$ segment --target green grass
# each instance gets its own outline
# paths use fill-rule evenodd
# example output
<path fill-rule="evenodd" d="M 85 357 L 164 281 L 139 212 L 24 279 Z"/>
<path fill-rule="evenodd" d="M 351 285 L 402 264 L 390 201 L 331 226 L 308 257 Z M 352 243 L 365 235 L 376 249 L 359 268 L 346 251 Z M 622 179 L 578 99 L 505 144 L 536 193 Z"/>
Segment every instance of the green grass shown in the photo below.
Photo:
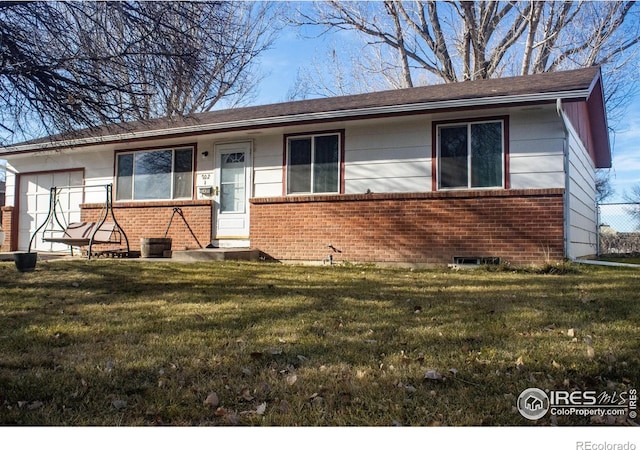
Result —
<path fill-rule="evenodd" d="M 470 425 L 591 424 L 590 420 L 573 416 L 527 421 L 515 410 L 516 398 L 525 388 L 623 391 L 638 386 L 640 335 L 640 272 L 634 269 L 566 266 L 539 271 L 482 270 L 457 272 L 446 270 L 417 271 L 368 267 L 319 267 L 248 263 L 187 264 L 119 260 L 39 261 L 35 273 L 18 273 L 12 263 L 0 263 L 0 423 L 15 425 L 269 425 L 297 426 L 392 425 Z M 442 380 L 424 379 L 429 369 L 444 375 Z M 204 404 L 212 392 L 219 398 L 217 404 Z M 583 338 L 591 335 L 593 356 Z"/>

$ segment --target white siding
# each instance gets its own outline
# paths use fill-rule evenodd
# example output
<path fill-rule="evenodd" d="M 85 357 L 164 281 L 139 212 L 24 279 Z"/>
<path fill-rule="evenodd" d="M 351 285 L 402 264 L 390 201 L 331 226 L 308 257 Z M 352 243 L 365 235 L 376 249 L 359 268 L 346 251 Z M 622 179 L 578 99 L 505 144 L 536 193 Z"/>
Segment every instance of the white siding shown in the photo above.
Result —
<path fill-rule="evenodd" d="M 62 152 L 43 155 L 27 155 L 19 157 L 12 157 L 7 164 L 7 205 L 15 206 L 15 173 L 24 173 L 58 171 L 74 169 L 84 169 L 84 184 L 91 185 L 113 183 L 113 176 L 114 164 L 112 151 L 94 151 L 81 153 L 77 151 L 69 152 Z M 85 193 L 84 202 L 104 202 L 104 190 L 88 189 Z"/>
<path fill-rule="evenodd" d="M 345 161 L 345 193 L 363 193 L 369 190 L 376 193 L 399 192 L 418 192 L 431 190 L 431 122 L 423 117 L 414 117 L 401 122 L 396 119 L 392 121 L 374 121 L 370 124 L 350 127 L 346 128 Z"/>
<path fill-rule="evenodd" d="M 548 107 L 538 109 L 514 111 L 510 116 L 510 159 L 511 189 L 560 188 L 564 188 L 564 158 L 563 154 L 564 132 L 562 124 L 554 108 Z"/>
<path fill-rule="evenodd" d="M 569 133 L 568 141 L 569 149 L 569 165 L 568 169 L 569 183 L 569 209 L 568 213 L 569 230 L 568 257 L 575 258 L 595 255 L 597 251 L 597 216 L 595 180 L 595 168 L 591 159 L 573 127 L 567 122 Z"/>
<path fill-rule="evenodd" d="M 264 197 L 281 196 L 283 191 L 282 181 L 283 173 L 283 134 L 276 134 L 257 138 L 254 143 L 254 197 Z"/>

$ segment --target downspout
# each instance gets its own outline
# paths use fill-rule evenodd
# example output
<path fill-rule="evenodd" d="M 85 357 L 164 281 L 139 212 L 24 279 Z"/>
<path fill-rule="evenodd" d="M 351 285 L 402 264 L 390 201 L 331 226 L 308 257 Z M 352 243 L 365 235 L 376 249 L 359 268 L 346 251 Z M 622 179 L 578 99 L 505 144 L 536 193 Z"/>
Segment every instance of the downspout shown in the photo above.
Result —
<path fill-rule="evenodd" d="M 569 219 L 570 209 L 570 177 L 569 173 L 570 169 L 569 148 L 569 139 L 570 135 L 569 130 L 565 122 L 566 118 L 562 110 L 562 99 L 557 97 L 556 104 L 557 115 L 560 117 L 565 134 L 563 145 L 563 159 L 565 180 L 564 197 L 564 249 L 565 257 L 571 260 L 574 260 L 570 255 L 570 223 Z"/>

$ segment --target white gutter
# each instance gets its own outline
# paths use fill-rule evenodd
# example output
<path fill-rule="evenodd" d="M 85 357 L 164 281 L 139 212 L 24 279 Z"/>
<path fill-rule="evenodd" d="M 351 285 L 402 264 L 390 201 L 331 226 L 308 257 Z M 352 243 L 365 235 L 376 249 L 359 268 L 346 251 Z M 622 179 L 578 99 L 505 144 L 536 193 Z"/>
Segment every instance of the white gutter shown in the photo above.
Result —
<path fill-rule="evenodd" d="M 567 119 L 562 109 L 562 99 L 557 97 L 556 104 L 557 113 L 561 120 L 565 135 L 563 146 L 563 159 L 565 179 L 564 200 L 564 215 L 563 226 L 564 230 L 565 256 L 566 257 L 571 259 L 570 250 L 570 228 L 571 228 L 569 219 L 570 211 L 570 177 L 569 173 L 570 169 L 569 144 L 570 132 L 566 123 Z"/>
<path fill-rule="evenodd" d="M 230 131 L 241 128 L 292 124 L 298 122 L 345 119 L 373 115 L 397 114 L 429 111 L 433 110 L 479 106 L 492 106 L 504 104 L 552 101 L 562 98 L 567 99 L 584 99 L 590 94 L 588 89 L 544 93 L 463 99 L 394 105 L 316 112 L 224 122 L 151 130 L 131 132 L 104 136 L 100 136 L 54 142 L 43 142 L 34 144 L 11 146 L 0 149 L 0 154 L 7 154 L 34 151 L 42 151 L 53 149 L 116 142 L 137 139 L 164 137 L 174 135 L 213 132 Z"/>

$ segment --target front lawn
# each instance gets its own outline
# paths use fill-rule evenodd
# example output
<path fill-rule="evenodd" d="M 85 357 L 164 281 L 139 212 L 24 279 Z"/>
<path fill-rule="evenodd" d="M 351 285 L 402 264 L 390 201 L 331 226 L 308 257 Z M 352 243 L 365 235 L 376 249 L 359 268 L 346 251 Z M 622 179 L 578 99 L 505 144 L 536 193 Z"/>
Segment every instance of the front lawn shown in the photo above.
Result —
<path fill-rule="evenodd" d="M 35 273 L 18 273 L 12 263 L 0 263 L 0 423 L 15 425 L 283 425 L 291 426 L 342 425 L 496 425 L 632 423 L 626 419 L 545 416 L 536 422 L 524 418 L 516 411 L 517 396 L 526 388 L 623 392 L 638 386 L 640 335 L 640 269 L 572 266 L 540 273 L 529 271 L 471 271 L 386 269 L 371 267 L 317 267 L 254 263 L 183 264 L 154 261 L 101 260 L 79 261 L 39 261 Z"/>

